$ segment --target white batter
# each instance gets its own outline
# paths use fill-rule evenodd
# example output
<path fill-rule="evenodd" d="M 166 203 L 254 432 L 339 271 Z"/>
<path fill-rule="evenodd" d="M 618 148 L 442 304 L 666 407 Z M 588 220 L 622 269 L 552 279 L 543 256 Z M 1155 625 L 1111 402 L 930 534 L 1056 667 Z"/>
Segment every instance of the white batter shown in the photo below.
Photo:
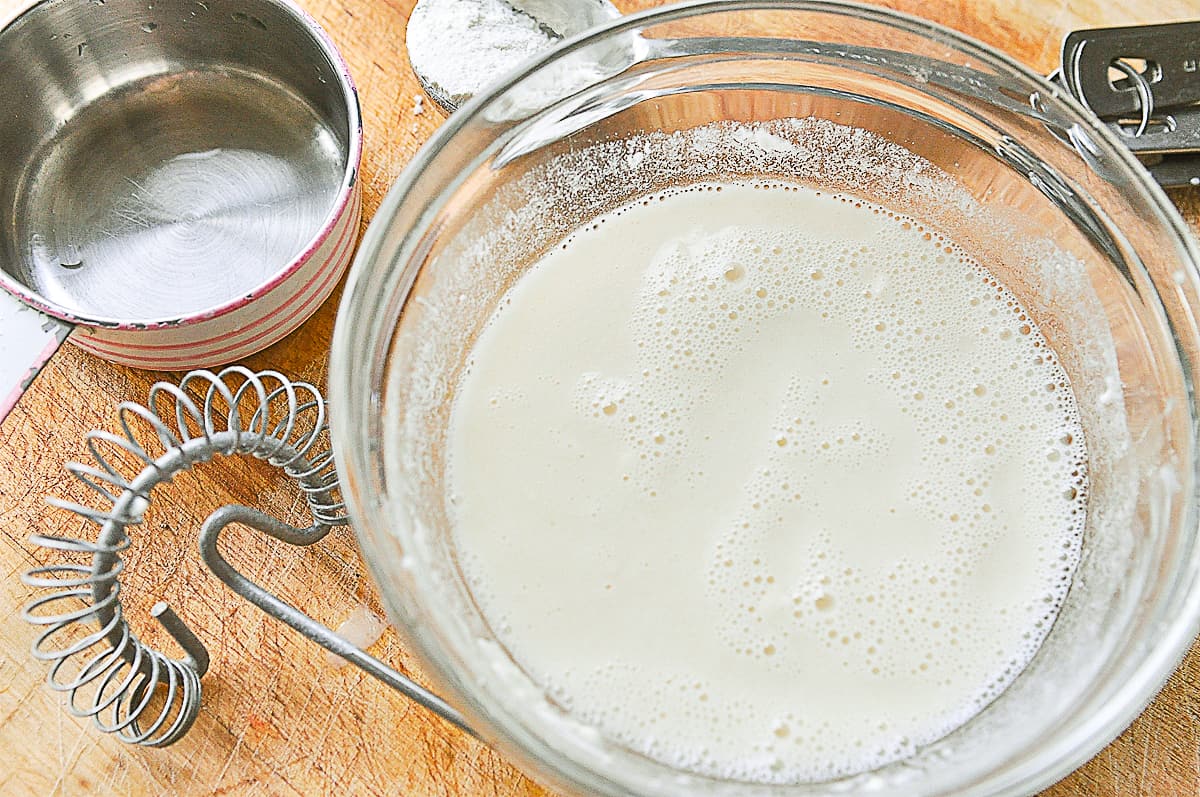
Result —
<path fill-rule="evenodd" d="M 655 195 L 601 217 L 547 255 L 511 289 L 479 339 L 453 406 L 447 467 L 456 545 L 478 604 L 517 662 L 575 715 L 637 751 L 708 775 L 771 782 L 815 780 L 874 768 L 939 738 L 977 713 L 1025 667 L 1049 629 L 1078 559 L 1085 500 L 1083 437 L 1068 380 L 1038 330 L 1008 291 L 951 243 L 915 223 L 868 204 L 792 185 L 706 184 Z"/>

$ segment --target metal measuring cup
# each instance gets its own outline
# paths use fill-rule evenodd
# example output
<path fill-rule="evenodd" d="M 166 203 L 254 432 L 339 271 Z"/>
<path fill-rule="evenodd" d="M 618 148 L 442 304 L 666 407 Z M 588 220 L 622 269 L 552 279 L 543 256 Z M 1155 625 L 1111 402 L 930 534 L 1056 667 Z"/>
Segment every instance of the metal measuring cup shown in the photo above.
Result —
<path fill-rule="evenodd" d="M 0 30 L 0 74 L 5 75 L 0 110 L 0 288 L 55 321 L 68 341 L 104 359 L 155 370 L 179 370 L 234 361 L 282 339 L 310 315 L 330 293 L 350 260 L 356 242 L 361 208 L 358 174 L 363 138 L 357 94 L 345 62 L 318 24 L 290 0 L 76 0 L 41 1 L 19 14 Z"/>

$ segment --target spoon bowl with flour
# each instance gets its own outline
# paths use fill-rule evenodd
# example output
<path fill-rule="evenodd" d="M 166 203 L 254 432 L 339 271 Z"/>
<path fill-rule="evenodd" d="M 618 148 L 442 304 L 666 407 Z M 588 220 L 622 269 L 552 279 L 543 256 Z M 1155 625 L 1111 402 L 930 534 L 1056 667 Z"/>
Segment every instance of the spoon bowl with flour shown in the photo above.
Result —
<path fill-rule="evenodd" d="M 563 40 L 621 14 L 608 0 L 419 0 L 408 22 L 406 40 L 411 65 L 422 87 L 434 102 L 449 113 L 455 110 L 497 77 L 508 72 L 525 60 L 552 48 Z"/>

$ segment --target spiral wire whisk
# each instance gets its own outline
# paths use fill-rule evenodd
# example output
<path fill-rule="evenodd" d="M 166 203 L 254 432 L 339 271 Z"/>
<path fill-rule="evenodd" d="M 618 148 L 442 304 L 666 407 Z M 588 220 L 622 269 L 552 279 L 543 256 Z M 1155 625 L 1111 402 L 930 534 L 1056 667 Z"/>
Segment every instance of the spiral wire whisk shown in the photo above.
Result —
<path fill-rule="evenodd" d="M 316 388 L 272 371 L 256 372 L 235 365 L 216 373 L 194 370 L 177 385 L 160 381 L 151 388 L 146 405 L 123 401 L 118 408 L 119 434 L 95 429 L 85 437 L 92 464 L 68 463 L 67 470 L 100 499 L 103 509 L 50 497 L 49 504 L 72 512 L 100 529 L 96 540 L 38 534 L 31 536 L 33 544 L 80 560 L 48 564 L 28 571 L 22 581 L 43 591 L 22 610 L 23 619 L 43 628 L 32 645 L 32 656 L 51 665 L 46 681 L 52 690 L 67 694 L 67 709 L 76 716 L 90 717 L 99 729 L 134 744 L 161 748 L 180 739 L 196 719 L 208 656 L 203 645 L 165 603 L 157 603 L 150 612 L 186 653 L 175 659 L 144 644 L 130 629 L 121 602 L 122 554 L 132 543 L 128 531 L 142 522 L 154 488 L 195 465 L 221 455 L 249 455 L 280 468 L 299 484 L 313 519 L 313 540 L 347 521 L 327 436 L 326 403 Z M 120 472 L 114 458 L 138 462 L 141 470 L 130 479 Z"/>

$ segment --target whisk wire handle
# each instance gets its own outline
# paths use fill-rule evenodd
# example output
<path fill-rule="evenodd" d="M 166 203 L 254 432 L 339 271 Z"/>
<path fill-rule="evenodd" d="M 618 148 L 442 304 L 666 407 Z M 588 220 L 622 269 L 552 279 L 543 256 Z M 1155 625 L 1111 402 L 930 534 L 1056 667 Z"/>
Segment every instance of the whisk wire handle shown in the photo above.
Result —
<path fill-rule="evenodd" d="M 324 537 L 330 528 L 318 525 L 305 529 L 293 527 L 259 511 L 244 506 L 230 505 L 217 510 L 207 518 L 200 532 L 200 549 L 202 558 L 207 567 L 232 590 L 270 616 L 285 623 L 307 638 L 358 667 L 425 708 L 439 715 L 468 733 L 475 735 L 463 717 L 443 700 L 310 617 L 248 579 L 228 562 L 218 551 L 219 536 L 227 526 L 235 523 L 246 526 L 293 545 L 310 545 Z"/>

